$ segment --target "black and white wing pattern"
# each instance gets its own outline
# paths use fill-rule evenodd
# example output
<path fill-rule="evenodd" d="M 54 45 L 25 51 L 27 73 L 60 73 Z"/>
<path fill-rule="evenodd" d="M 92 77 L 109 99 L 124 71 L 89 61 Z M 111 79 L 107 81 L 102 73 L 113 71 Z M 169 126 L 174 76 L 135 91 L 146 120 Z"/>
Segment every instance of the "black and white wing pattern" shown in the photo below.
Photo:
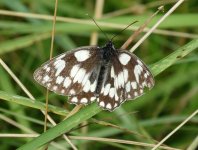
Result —
<path fill-rule="evenodd" d="M 102 88 L 99 96 L 97 99 L 99 106 L 112 112 L 115 108 L 120 106 L 124 101 L 134 99 L 142 95 L 144 91 L 145 86 L 146 87 L 150 89 L 154 86 L 154 81 L 153 77 L 151 73 L 144 63 L 136 56 L 133 54 L 123 50 L 118 50 L 118 54 L 117 57 L 112 57 L 112 64 L 109 68 L 107 79 Z"/>
<path fill-rule="evenodd" d="M 69 103 L 76 104 L 84 104 L 86 105 L 91 103 L 95 101 L 96 100 L 96 96 L 95 92 L 97 87 L 98 82 L 98 78 L 100 70 L 100 66 L 101 67 L 99 63 L 101 61 L 99 61 L 97 65 L 96 64 L 94 68 L 90 73 L 90 75 L 84 86 L 82 90 L 79 94 L 70 96 L 69 100 L 68 101 Z"/>
<path fill-rule="evenodd" d="M 125 84 L 126 98 L 130 100 L 130 99 L 134 99 L 140 96 L 144 93 L 144 88 L 148 88 L 150 91 L 154 85 L 154 79 L 152 74 L 145 64 L 139 58 L 133 54 L 128 52 L 129 51 L 121 51 L 119 56 L 119 60 L 123 66 L 123 72 L 129 73 L 125 76 L 125 80 L 126 82 Z M 122 59 L 125 57 L 127 59 Z M 125 62 L 128 60 L 128 63 Z"/>
<path fill-rule="evenodd" d="M 52 91 L 58 94 L 65 95 L 75 95 L 79 94 L 82 90 L 84 88 L 88 85 L 89 79 L 95 69 L 97 65 L 97 62 L 99 62 L 100 58 L 98 47 L 94 46 L 89 46 L 91 47 L 82 47 L 72 51 L 64 53 L 50 60 L 45 63 L 39 68 L 34 72 L 34 79 L 40 84 L 44 86 L 51 91 Z"/>
<path fill-rule="evenodd" d="M 86 47 L 82 47 L 69 52 L 64 53 L 48 61 L 35 71 L 34 75 L 34 79 L 39 83 L 48 89 L 58 94 L 69 96 L 68 103 L 79 104 L 88 104 L 93 102 L 97 99 L 99 106 L 110 111 L 112 111 L 119 106 L 126 100 L 134 99 L 140 96 L 144 93 L 144 88 L 146 87 L 150 89 L 154 86 L 154 81 L 153 77 L 151 73 L 144 63 L 137 57 L 135 55 L 124 50 L 118 50 L 114 48 L 113 44 L 110 40 L 104 47 L 90 46 Z"/>

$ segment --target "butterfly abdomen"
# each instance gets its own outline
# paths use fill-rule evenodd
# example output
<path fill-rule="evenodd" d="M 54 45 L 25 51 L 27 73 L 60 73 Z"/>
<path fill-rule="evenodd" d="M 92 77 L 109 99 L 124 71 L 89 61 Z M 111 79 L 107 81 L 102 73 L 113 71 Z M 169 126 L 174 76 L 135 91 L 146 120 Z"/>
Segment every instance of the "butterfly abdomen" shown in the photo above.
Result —
<path fill-rule="evenodd" d="M 103 65 L 102 65 L 99 72 L 98 80 L 95 93 L 96 97 L 100 96 L 99 95 L 103 84 L 105 72 L 106 72 L 106 67 Z"/>

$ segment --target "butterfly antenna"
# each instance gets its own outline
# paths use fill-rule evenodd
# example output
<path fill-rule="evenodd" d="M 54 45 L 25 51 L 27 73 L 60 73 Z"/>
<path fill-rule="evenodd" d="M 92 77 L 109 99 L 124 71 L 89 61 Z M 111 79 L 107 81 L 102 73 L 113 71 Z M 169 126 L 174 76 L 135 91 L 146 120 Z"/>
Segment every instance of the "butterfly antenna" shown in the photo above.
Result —
<path fill-rule="evenodd" d="M 107 35 L 100 27 L 96 22 L 94 19 L 95 18 L 93 18 L 88 14 L 86 15 L 90 17 L 89 18 L 93 20 L 93 21 L 100 30 L 105 36 L 107 39 L 108 40 L 110 41 L 109 37 Z"/>
<path fill-rule="evenodd" d="M 128 25 L 117 34 L 112 37 L 111 40 L 112 41 L 114 41 L 112 40 L 124 31 L 133 24 L 137 23 L 139 21 L 135 21 L 133 22 Z"/>

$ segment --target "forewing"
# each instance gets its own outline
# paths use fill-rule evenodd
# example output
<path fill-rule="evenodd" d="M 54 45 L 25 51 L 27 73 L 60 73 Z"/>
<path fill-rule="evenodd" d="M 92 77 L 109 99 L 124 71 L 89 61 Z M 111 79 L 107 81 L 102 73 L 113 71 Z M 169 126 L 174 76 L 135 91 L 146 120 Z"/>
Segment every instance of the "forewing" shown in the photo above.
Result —
<path fill-rule="evenodd" d="M 150 71 L 144 63 L 138 57 L 133 54 L 128 52 L 128 51 L 121 50 L 120 52 L 119 50 L 119 54 L 118 56 L 119 60 L 123 67 L 123 71 L 125 75 L 125 88 L 126 98 L 129 99 L 134 99 L 140 96 L 144 93 L 144 88 L 146 87 L 150 89 L 154 86 L 154 79 Z"/>
<path fill-rule="evenodd" d="M 90 77 L 94 69 L 98 64 L 100 61 L 99 47 L 92 46 L 90 47 L 82 47 L 72 51 L 64 53 L 50 60 L 45 63 L 39 68 L 34 72 L 34 79 L 40 84 L 44 86 L 48 89 L 55 92 L 55 93 L 63 95 L 75 95 L 79 93 L 80 93 Z"/>

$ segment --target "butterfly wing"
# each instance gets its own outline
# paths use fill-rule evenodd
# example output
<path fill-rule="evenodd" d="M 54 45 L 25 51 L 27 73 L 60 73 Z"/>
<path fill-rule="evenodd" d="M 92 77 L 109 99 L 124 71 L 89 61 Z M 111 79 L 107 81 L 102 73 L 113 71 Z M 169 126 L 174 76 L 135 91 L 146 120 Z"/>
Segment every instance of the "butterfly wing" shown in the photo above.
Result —
<path fill-rule="evenodd" d="M 127 99 L 134 99 L 142 95 L 143 93 L 144 87 L 148 87 L 150 90 L 154 85 L 154 81 L 153 77 L 151 73 L 144 63 L 136 56 L 133 54 L 126 51 L 121 50 L 119 51 L 118 52 L 117 57 L 112 57 L 111 62 L 112 60 L 112 64 L 109 68 L 108 72 L 107 79 L 102 88 L 98 99 L 99 105 L 101 107 L 108 110 L 112 111 Z"/>
<path fill-rule="evenodd" d="M 118 90 L 118 83 L 117 83 L 115 74 L 112 74 L 113 68 L 114 68 L 113 66 L 115 65 L 110 65 L 112 66 L 109 66 L 106 78 L 106 80 L 102 86 L 99 96 L 97 99 L 97 101 L 100 107 L 104 108 L 102 109 L 106 109 L 112 111 L 113 111 L 115 107 L 117 107 L 120 102 L 119 101 L 121 100 L 123 95 L 122 95 L 121 91 L 123 91 L 123 88 L 120 87 Z"/>
<path fill-rule="evenodd" d="M 154 85 L 154 79 L 152 74 L 145 64 L 144 64 L 142 60 L 141 60 L 135 55 L 127 51 L 123 51 L 123 50 L 119 52 L 119 56 L 118 57 L 120 62 L 123 66 L 123 71 L 125 75 L 125 88 L 126 98 L 130 100 L 130 99 L 134 99 L 140 96 L 144 93 L 144 89 L 145 87 L 151 89 Z"/>
<path fill-rule="evenodd" d="M 96 98 L 95 93 L 98 81 L 98 79 L 100 68 L 100 64 L 97 64 L 92 71 L 93 72 L 90 72 L 91 75 L 89 77 L 86 83 L 85 84 L 85 85 L 80 93 L 76 95 L 72 95 L 69 99 L 68 101 L 69 103 L 78 104 L 88 104 L 92 102 L 97 99 Z"/>
<path fill-rule="evenodd" d="M 65 95 L 75 95 L 81 92 L 86 84 L 92 73 L 95 67 L 96 66 L 97 66 L 100 61 L 100 57 L 99 48 L 95 46 L 91 46 L 87 47 L 82 47 L 69 52 L 64 53 L 50 60 L 45 63 L 39 68 L 34 72 L 34 79 L 40 84 L 44 86 L 51 91 L 52 91 L 58 94 Z"/>

